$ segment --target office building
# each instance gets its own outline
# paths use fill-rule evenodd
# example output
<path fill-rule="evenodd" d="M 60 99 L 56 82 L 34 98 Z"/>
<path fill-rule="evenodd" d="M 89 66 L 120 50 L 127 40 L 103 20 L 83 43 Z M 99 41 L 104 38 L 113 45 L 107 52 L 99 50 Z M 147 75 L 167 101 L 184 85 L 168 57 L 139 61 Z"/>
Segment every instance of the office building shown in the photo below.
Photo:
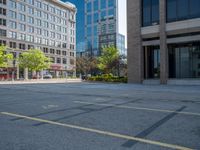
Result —
<path fill-rule="evenodd" d="M 85 36 L 84 36 L 85 34 L 84 19 L 85 14 L 83 13 L 85 12 L 84 9 L 84 2 L 85 4 L 84 0 L 61 0 L 64 2 L 68 1 L 69 2 L 73 3 L 76 7 L 77 8 L 76 23 L 76 49 L 77 55 L 79 55 L 85 51 L 85 39 L 84 41 Z"/>
<path fill-rule="evenodd" d="M 170 83 L 178 79 L 200 79 L 200 8 L 200 0 L 128 0 L 127 6 L 128 32 L 128 79 L 130 83 L 142 83 L 150 79 L 154 79 L 150 81 L 158 81 L 162 84 Z"/>
<path fill-rule="evenodd" d="M 126 44 L 118 44 L 118 41 L 121 42 L 124 40 L 118 40 L 118 36 L 122 37 L 123 35 L 119 34 L 119 14 L 118 16 L 119 10 L 118 0 L 85 0 L 85 26 L 84 24 L 85 30 L 85 50 L 88 56 L 89 55 L 96 56 L 100 55 L 100 51 L 103 47 L 110 46 L 114 46 L 118 48 L 119 52 L 124 51 L 125 47 L 123 49 L 122 46 L 125 45 Z M 122 47 L 123 50 L 121 50 Z M 117 46 L 120 45 L 119 47 Z"/>
<path fill-rule="evenodd" d="M 68 73 L 73 73 L 75 69 L 76 45 L 76 8 L 73 4 L 69 3 L 65 3 L 59 0 L 0 0 L 0 44 L 8 45 L 8 51 L 13 53 L 17 57 L 22 53 L 32 48 L 36 48 L 42 50 L 48 57 L 52 58 L 53 63 L 48 71 L 50 73 L 54 76 L 58 77 Z M 12 66 L 16 73 L 16 77 L 19 78 L 19 71 L 18 67 Z"/>

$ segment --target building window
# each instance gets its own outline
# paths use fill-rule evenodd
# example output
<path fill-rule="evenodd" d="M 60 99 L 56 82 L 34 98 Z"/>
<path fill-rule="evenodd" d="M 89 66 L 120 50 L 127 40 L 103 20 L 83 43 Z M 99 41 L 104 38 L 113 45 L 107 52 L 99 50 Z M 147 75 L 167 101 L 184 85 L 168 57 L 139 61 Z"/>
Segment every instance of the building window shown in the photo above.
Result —
<path fill-rule="evenodd" d="M 142 24 L 143 28 L 145 26 L 157 25 L 159 22 L 159 0 L 143 0 L 142 7 Z"/>
<path fill-rule="evenodd" d="M 26 31 L 26 25 L 21 23 L 19 23 L 19 27 L 20 31 Z"/>
<path fill-rule="evenodd" d="M 19 14 L 19 17 L 20 21 L 24 21 L 25 23 L 26 19 L 24 14 Z"/>
<path fill-rule="evenodd" d="M 10 48 L 16 48 L 16 42 L 10 42 L 9 45 Z"/>
<path fill-rule="evenodd" d="M 28 26 L 28 32 L 30 33 L 34 33 L 34 27 L 32 26 Z"/>
<path fill-rule="evenodd" d="M 25 13 L 25 5 L 21 3 L 19 3 L 18 6 L 19 11 L 24 11 Z"/>
<path fill-rule="evenodd" d="M 105 9 L 106 7 L 106 1 L 108 0 L 101 0 L 101 9 Z"/>
<path fill-rule="evenodd" d="M 1 45 L 5 46 L 6 45 L 6 41 L 4 40 L 0 40 L 0 46 L 3 46 Z"/>
<path fill-rule="evenodd" d="M 29 4 L 34 5 L 34 0 L 27 0 Z"/>
<path fill-rule="evenodd" d="M 63 64 L 67 64 L 67 59 L 65 58 L 63 58 Z"/>
<path fill-rule="evenodd" d="M 9 6 L 10 8 L 15 9 L 16 9 L 16 5 L 17 6 L 15 1 L 10 0 L 9 3 L 10 1 Z"/>
<path fill-rule="evenodd" d="M 19 49 L 25 50 L 26 47 L 25 44 L 19 43 Z"/>
<path fill-rule="evenodd" d="M 98 11 L 99 3 L 98 5 L 98 0 L 95 0 L 93 5 L 94 7 L 94 11 Z"/>
<path fill-rule="evenodd" d="M 159 24 L 159 0 L 143 0 L 142 3 L 142 26 L 148 26 L 155 25 Z"/>
<path fill-rule="evenodd" d="M 34 45 L 28 45 L 28 51 L 30 49 L 34 49 Z"/>
<path fill-rule="evenodd" d="M 2 8 L 0 8 L 0 15 L 2 15 L 6 16 L 6 9 Z"/>
<path fill-rule="evenodd" d="M 9 15 L 11 19 L 16 19 L 17 17 L 17 13 L 13 11 L 9 11 Z"/>
<path fill-rule="evenodd" d="M 50 49 L 50 53 L 53 54 L 55 54 L 55 50 L 54 49 Z"/>
<path fill-rule="evenodd" d="M 61 63 L 61 58 L 57 58 L 57 63 L 61 64 L 59 63 Z"/>
<path fill-rule="evenodd" d="M 199 54 L 200 56 L 200 43 L 198 42 L 194 42 L 196 43 L 190 43 L 176 44 L 172 44 L 168 45 L 169 53 L 169 78 L 200 78 L 200 75 L 197 73 L 200 71 L 199 68 L 199 64 L 200 60 L 198 57 Z"/>
<path fill-rule="evenodd" d="M 62 51 L 62 55 L 65 56 L 67 55 L 67 52 L 66 51 Z"/>
<path fill-rule="evenodd" d="M 17 23 L 14 21 L 9 21 L 9 25 L 11 29 L 16 29 L 17 27 Z"/>
<path fill-rule="evenodd" d="M 9 32 L 9 37 L 15 39 L 17 38 L 17 33 L 12 31 Z"/>
<path fill-rule="evenodd" d="M 0 25 L 6 26 L 6 19 L 4 19 L 0 18 Z"/>
<path fill-rule="evenodd" d="M 34 13 L 34 8 L 30 7 L 28 7 L 28 10 L 29 14 L 33 15 Z"/>
<path fill-rule="evenodd" d="M 28 19 L 28 23 L 30 24 L 34 24 L 34 18 L 29 16 Z"/>
<path fill-rule="evenodd" d="M 0 4 L 2 4 L 6 5 L 6 0 L 0 0 Z"/>
<path fill-rule="evenodd" d="M 92 4 L 93 3 L 89 2 L 87 4 L 87 13 L 91 12 L 92 8 Z"/>
<path fill-rule="evenodd" d="M 61 55 L 61 51 L 60 50 L 56 50 L 56 54 L 59 55 Z"/>
<path fill-rule="evenodd" d="M 18 33 L 18 35 L 17 39 L 22 40 L 26 40 L 26 35 L 21 33 Z"/>
<path fill-rule="evenodd" d="M 196 18 L 200 17 L 200 1 L 198 0 L 167 0 L 167 22 L 177 21 L 182 20 Z"/>
<path fill-rule="evenodd" d="M 0 29 L 0 36 L 5 36 L 6 38 L 7 34 L 6 30 Z"/>
<path fill-rule="evenodd" d="M 44 47 L 43 46 L 43 51 L 44 53 L 48 53 L 48 48 Z"/>

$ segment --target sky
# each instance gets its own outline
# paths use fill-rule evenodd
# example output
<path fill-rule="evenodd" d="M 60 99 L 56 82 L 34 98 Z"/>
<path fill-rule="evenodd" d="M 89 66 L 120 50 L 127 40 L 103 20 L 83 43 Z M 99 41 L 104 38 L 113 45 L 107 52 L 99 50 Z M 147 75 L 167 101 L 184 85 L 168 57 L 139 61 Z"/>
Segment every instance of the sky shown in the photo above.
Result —
<path fill-rule="evenodd" d="M 119 33 L 120 33 L 124 35 L 125 35 L 125 40 L 126 38 L 125 42 L 126 40 L 125 46 L 127 49 L 127 6 L 126 8 L 127 4 L 126 0 L 119 0 L 118 6 L 119 8 L 119 15 L 118 13 L 119 17 Z"/>
<path fill-rule="evenodd" d="M 125 40 L 126 38 L 125 42 L 126 40 L 125 46 L 127 49 L 127 16 L 126 18 L 127 14 L 127 6 L 126 8 L 127 3 L 126 0 L 118 0 L 119 4 L 118 2 L 119 15 L 118 13 L 119 17 L 119 33 L 123 34 L 124 36 L 125 34 Z M 64 1 L 68 1 L 74 3 L 78 5 L 84 6 L 84 0 L 61 0 Z M 83 15 L 78 17 L 84 17 L 84 9 L 81 9 L 80 6 L 76 6 L 78 7 L 78 13 L 83 13 Z M 76 38 L 83 39 L 84 39 L 84 29 L 83 32 L 80 28 L 79 34 L 80 33 L 82 34 L 78 37 Z M 85 24 L 84 23 L 80 21 L 84 21 L 80 18 L 77 18 L 77 25 L 81 24 Z M 77 30 L 79 30 L 78 28 Z M 80 41 L 79 39 L 78 41 Z"/>

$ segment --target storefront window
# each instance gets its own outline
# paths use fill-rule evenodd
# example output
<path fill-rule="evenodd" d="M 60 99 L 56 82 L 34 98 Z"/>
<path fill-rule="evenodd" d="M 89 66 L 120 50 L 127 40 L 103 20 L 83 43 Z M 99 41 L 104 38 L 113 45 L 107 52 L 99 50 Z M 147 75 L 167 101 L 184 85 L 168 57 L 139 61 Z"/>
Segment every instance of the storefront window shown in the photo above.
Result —
<path fill-rule="evenodd" d="M 200 67 L 199 69 L 200 61 L 200 43 L 191 43 L 191 44 L 173 45 L 169 45 L 169 78 L 200 78 Z"/>

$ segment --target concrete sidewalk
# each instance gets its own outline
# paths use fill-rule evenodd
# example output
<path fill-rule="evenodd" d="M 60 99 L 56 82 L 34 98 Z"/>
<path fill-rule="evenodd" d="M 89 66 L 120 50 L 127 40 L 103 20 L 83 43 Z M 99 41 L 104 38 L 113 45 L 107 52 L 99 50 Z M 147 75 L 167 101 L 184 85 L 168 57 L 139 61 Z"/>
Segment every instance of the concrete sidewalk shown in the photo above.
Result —
<path fill-rule="evenodd" d="M 78 78 L 76 79 L 34 79 L 28 80 L 12 81 L 0 81 L 0 85 L 3 84 L 30 84 L 45 83 L 43 84 L 48 83 L 68 83 L 66 82 L 73 83 L 77 83 L 82 82 L 82 80 Z"/>

